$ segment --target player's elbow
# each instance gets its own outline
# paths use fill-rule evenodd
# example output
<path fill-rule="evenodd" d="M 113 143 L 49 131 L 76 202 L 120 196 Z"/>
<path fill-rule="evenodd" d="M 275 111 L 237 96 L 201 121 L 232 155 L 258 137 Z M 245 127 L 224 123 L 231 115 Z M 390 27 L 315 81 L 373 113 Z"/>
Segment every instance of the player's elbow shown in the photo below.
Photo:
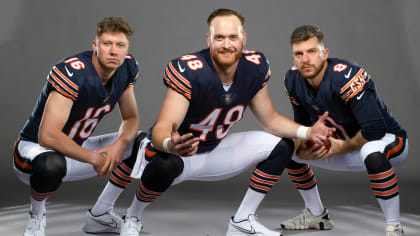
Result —
<path fill-rule="evenodd" d="M 53 143 L 55 139 L 51 133 L 52 132 L 50 132 L 40 129 L 38 132 L 38 142 L 41 146 L 49 148 L 52 147 Z"/>

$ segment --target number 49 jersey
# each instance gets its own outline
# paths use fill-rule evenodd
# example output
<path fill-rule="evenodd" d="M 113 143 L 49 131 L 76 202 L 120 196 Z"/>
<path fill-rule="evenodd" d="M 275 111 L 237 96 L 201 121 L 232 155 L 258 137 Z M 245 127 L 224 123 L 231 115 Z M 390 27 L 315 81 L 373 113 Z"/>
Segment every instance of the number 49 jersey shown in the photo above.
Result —
<path fill-rule="evenodd" d="M 47 77 L 47 81 L 41 93 L 33 112 L 20 133 L 21 138 L 28 141 L 38 142 L 38 130 L 43 114 L 45 105 L 50 92 L 54 90 L 73 101 L 72 107 L 67 121 L 62 131 L 80 145 L 91 135 L 96 126 L 103 116 L 112 110 L 127 87 L 133 86 L 137 78 L 138 72 L 138 65 L 135 59 L 131 55 L 127 55 L 124 62 L 116 71 L 110 80 L 109 85 L 105 87 L 102 83 L 92 63 L 92 57 L 93 51 L 86 51 L 64 59 L 53 67 Z"/>
<path fill-rule="evenodd" d="M 352 138 L 360 129 L 365 139 L 369 141 L 379 139 L 387 133 L 392 133 L 398 136 L 406 137 L 406 133 L 388 110 L 386 106 L 377 93 L 374 82 L 365 70 L 359 66 L 351 62 L 339 59 L 331 58 L 328 62 L 324 77 L 316 94 L 312 91 L 310 86 L 300 74 L 295 66 L 286 73 L 285 80 L 285 88 L 293 107 L 295 120 L 300 123 L 307 125 L 312 125 L 317 121 L 319 116 L 328 110 L 329 116 L 327 119 L 329 125 L 335 127 L 337 137 L 346 140 Z"/>
<path fill-rule="evenodd" d="M 244 111 L 256 93 L 265 86 L 271 76 L 269 66 L 267 61 L 263 54 L 255 51 L 243 51 L 239 61 L 234 81 L 230 88 L 225 90 L 223 85 L 213 65 L 209 49 L 208 48 L 170 61 L 165 70 L 163 81 L 166 86 L 171 88 L 182 95 L 190 102 L 188 110 L 183 122 L 180 126 L 178 130 L 181 135 L 192 132 L 195 137 L 199 137 L 200 141 L 198 152 L 204 152 L 212 150 L 228 133 L 234 124 L 242 119 Z"/>

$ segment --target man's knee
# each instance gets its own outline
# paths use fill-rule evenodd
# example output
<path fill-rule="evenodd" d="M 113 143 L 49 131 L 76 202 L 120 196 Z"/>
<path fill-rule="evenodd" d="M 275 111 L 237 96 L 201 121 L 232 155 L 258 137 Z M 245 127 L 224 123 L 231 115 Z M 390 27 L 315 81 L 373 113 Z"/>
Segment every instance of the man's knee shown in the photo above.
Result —
<path fill-rule="evenodd" d="M 32 162 L 33 172 L 31 175 L 30 180 L 31 186 L 41 192 L 46 192 L 55 190 L 61 184 L 62 180 L 66 174 L 66 161 L 64 156 L 56 152 L 45 152 L 36 157 Z"/>
<path fill-rule="evenodd" d="M 184 168 L 184 163 L 181 157 L 175 155 L 164 153 L 159 153 L 154 156 L 152 160 L 147 166 L 147 167 L 151 173 L 155 176 L 159 176 L 159 178 L 168 178 L 173 179 L 179 176 L 182 172 Z"/>
<path fill-rule="evenodd" d="M 386 158 L 384 154 L 380 152 L 374 152 L 372 153 L 367 155 L 366 159 L 364 161 L 366 168 L 370 174 L 379 173 L 388 170 L 392 167 L 390 163 Z"/>
<path fill-rule="evenodd" d="M 293 140 L 284 138 L 282 138 L 273 149 L 267 159 L 260 163 L 257 167 L 259 169 L 265 172 L 271 174 L 280 175 L 285 167 L 287 167 L 287 166 L 290 161 L 294 151 L 294 144 Z"/>

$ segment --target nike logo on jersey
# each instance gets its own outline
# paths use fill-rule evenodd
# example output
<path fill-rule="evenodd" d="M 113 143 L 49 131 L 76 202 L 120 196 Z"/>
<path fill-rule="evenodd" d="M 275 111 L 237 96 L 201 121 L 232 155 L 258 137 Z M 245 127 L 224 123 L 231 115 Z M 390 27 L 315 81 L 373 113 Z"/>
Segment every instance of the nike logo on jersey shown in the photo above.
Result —
<path fill-rule="evenodd" d="M 361 94 L 356 97 L 358 101 L 359 100 L 363 97 L 363 96 L 365 92 L 364 90 Z"/>
<path fill-rule="evenodd" d="M 185 71 L 185 68 L 182 68 L 178 60 L 178 66 L 181 73 Z"/>
<path fill-rule="evenodd" d="M 351 74 L 352 69 L 351 67 L 348 73 L 343 76 L 347 79 L 349 78 Z"/>
<path fill-rule="evenodd" d="M 73 75 L 73 73 L 69 71 L 67 67 L 65 66 L 64 66 L 67 73 L 69 77 L 72 77 Z"/>

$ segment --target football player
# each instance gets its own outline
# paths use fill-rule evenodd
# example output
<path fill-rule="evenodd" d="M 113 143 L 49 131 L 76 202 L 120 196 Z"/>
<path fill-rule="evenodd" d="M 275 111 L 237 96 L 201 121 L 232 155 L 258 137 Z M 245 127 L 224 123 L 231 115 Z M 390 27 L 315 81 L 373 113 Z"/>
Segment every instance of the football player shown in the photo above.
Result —
<path fill-rule="evenodd" d="M 28 221 L 24 236 L 45 236 L 46 218 L 46 200 L 57 191 L 63 181 L 75 181 L 96 176 L 103 176 L 116 168 L 126 168 L 127 163 L 134 163 L 136 155 L 131 155 L 133 143 L 137 135 L 139 117 L 133 87 L 138 75 L 138 65 L 133 56 L 128 54 L 129 46 L 129 40 L 133 32 L 127 22 L 121 18 L 109 17 L 98 23 L 96 31 L 96 37 L 92 44 L 92 50 L 83 52 L 65 58 L 53 66 L 47 77 L 46 83 L 31 115 L 21 131 L 19 137 L 14 146 L 14 170 L 19 179 L 31 187 L 31 201 Z M 122 118 L 119 132 L 94 137 L 90 137 L 98 123 L 105 115 L 112 111 L 117 102 Z M 111 219 L 115 218 L 113 212 L 107 212 L 103 217 Z M 137 142 L 145 135 L 141 134 Z"/>
<path fill-rule="evenodd" d="M 168 88 L 157 121 L 152 129 L 151 142 L 145 147 L 144 156 L 145 167 L 141 174 L 133 177 L 140 178 L 136 194 L 125 216 L 120 235 L 139 235 L 142 227 L 141 219 L 144 209 L 160 196 L 171 186 L 187 180 L 214 181 L 226 179 L 236 175 L 253 166 L 258 165 L 253 173 L 244 202 L 230 222 L 227 235 L 246 235 L 250 234 L 267 235 L 280 235 L 280 233 L 268 229 L 258 222 L 254 214 L 258 206 L 266 194 L 276 182 L 292 156 L 294 144 L 290 138 L 298 137 L 312 140 L 317 143 L 323 143 L 333 130 L 323 124 L 326 114 L 311 128 L 298 124 L 276 112 L 269 97 L 267 83 L 271 75 L 267 60 L 261 52 L 243 50 L 247 37 L 244 27 L 244 18 L 238 13 L 229 9 L 217 9 L 208 18 L 207 49 L 184 55 L 169 62 L 164 71 L 163 82 Z M 253 131 L 228 134 L 233 125 L 241 120 L 248 105 L 266 131 Z M 102 195 L 109 195 L 103 191 Z"/>
<path fill-rule="evenodd" d="M 295 121 L 309 126 L 315 123 L 324 112 L 328 112 L 327 122 L 329 126 L 333 127 L 337 130 L 329 139 L 331 146 L 319 145 L 308 145 L 307 141 L 296 140 L 296 154 L 286 170 L 305 202 L 305 208 L 302 214 L 292 219 L 281 223 L 282 227 L 288 229 L 331 229 L 333 226 L 320 199 L 314 175 L 309 165 L 313 165 L 322 168 L 340 171 L 367 171 L 373 192 L 378 201 L 386 220 L 386 235 L 402 235 L 399 212 L 399 195 L 397 179 L 394 167 L 398 167 L 405 161 L 408 151 L 407 134 L 391 114 L 377 93 L 374 82 L 365 69 L 350 61 L 334 58 L 328 58 L 328 50 L 324 44 L 323 34 L 317 26 L 305 25 L 295 29 L 290 40 L 294 65 L 287 73 L 285 77 L 285 87 L 293 108 Z"/>

